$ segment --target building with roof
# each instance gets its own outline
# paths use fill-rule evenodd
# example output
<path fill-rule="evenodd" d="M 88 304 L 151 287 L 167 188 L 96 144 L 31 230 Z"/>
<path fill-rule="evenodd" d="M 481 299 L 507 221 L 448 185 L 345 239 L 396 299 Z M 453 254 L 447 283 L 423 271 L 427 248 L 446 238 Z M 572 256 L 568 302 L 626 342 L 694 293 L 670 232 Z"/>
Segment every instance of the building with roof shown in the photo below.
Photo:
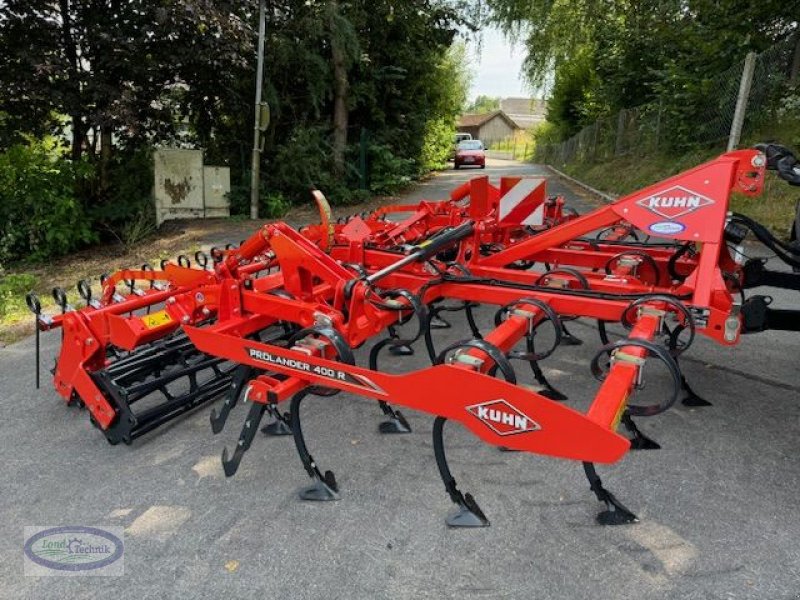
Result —
<path fill-rule="evenodd" d="M 465 114 L 460 117 L 457 123 L 457 131 L 471 134 L 474 139 L 481 140 L 487 147 L 495 143 L 513 136 L 520 128 L 506 113 L 501 110 L 497 110 L 489 113 L 479 114 Z"/>

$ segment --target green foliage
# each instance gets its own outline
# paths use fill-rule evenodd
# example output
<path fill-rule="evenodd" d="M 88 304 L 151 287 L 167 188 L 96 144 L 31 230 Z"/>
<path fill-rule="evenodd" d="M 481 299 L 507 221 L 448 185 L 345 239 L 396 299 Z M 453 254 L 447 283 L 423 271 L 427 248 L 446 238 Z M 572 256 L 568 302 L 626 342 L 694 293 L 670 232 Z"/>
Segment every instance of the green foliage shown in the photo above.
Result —
<path fill-rule="evenodd" d="M 689 142 L 696 131 L 699 111 L 723 96 L 717 76 L 742 60 L 748 51 L 761 51 L 798 33 L 797 3 L 773 0 L 759 2 L 704 0 L 659 0 L 653 3 L 634 0 L 579 0 L 571 2 L 553 2 L 549 0 L 490 0 L 496 20 L 505 30 L 524 38 L 528 53 L 524 66 L 528 79 L 535 84 L 546 83 L 554 73 L 553 96 L 548 116 L 564 139 L 598 117 L 658 101 L 678 143 Z M 731 85 L 738 85 L 738 78 L 733 76 Z"/>
<path fill-rule="evenodd" d="M 425 173 L 434 170 L 445 169 L 448 165 L 448 161 L 453 149 L 453 141 L 456 130 L 452 119 L 440 118 L 429 122 L 426 129 L 419 161 L 419 172 Z"/>
<path fill-rule="evenodd" d="M 110 185 L 104 197 L 98 197 L 88 213 L 97 227 L 108 233 L 129 247 L 143 240 L 155 230 L 155 217 L 153 191 L 154 172 L 152 151 L 148 147 L 118 154 L 109 166 L 109 177 Z"/>
<path fill-rule="evenodd" d="M 208 2 L 197 0 L 167 0 L 156 2 L 53 2 L 46 0 L 6 0 L 0 4 L 0 83 L 4 92 L 0 97 L 0 110 L 8 113 L 16 130 L 41 135 L 52 123 L 54 114 L 69 115 L 72 124 L 73 158 L 79 158 L 88 146 L 88 132 L 113 131 L 121 143 L 174 137 L 181 116 L 190 115 L 202 124 L 214 119 L 233 83 L 247 65 L 244 57 L 252 55 L 252 38 L 246 22 L 254 7 L 254 2 Z M 184 93 L 173 93 L 183 87 Z"/>
<path fill-rule="evenodd" d="M 410 183 L 415 170 L 413 160 L 396 156 L 388 145 L 374 144 L 369 146 L 370 168 L 370 191 L 380 195 L 391 195 Z"/>
<path fill-rule="evenodd" d="M 565 64 L 556 73 L 547 110 L 547 121 L 552 124 L 558 139 L 566 139 L 594 120 L 600 111 L 593 101 L 593 96 L 598 82 L 593 58 L 588 52 L 579 52 L 573 61 Z"/>
<path fill-rule="evenodd" d="M 71 237 L 63 252 L 99 238 L 116 239 L 128 245 L 144 240 L 153 228 L 151 155 L 145 148 L 155 143 L 204 148 L 207 163 L 231 166 L 233 214 L 249 214 L 249 172 L 252 131 L 258 1 L 165 0 L 158 2 L 97 3 L 8 0 L 0 4 L 0 151 L 29 133 L 41 137 L 54 130 L 71 143 L 71 158 L 79 165 L 90 164 L 93 170 L 67 184 L 80 226 L 71 223 L 72 215 L 59 215 L 59 222 Z M 464 44 L 453 44 L 458 32 L 471 28 L 472 2 L 441 0 L 354 0 L 286 0 L 279 4 L 269 1 L 263 97 L 271 106 L 272 120 L 265 134 L 262 167 L 262 213 L 269 218 L 283 214 L 289 204 L 307 204 L 311 187 L 319 188 L 337 205 L 362 200 L 368 192 L 393 193 L 412 179 L 443 165 L 444 147 L 449 149 L 455 120 L 465 102 L 469 82 Z M 2 248 L 14 248 L 3 255 L 45 257 L 55 250 L 16 223 L 7 226 Z M 359 170 L 359 136 L 368 131 L 368 190 L 363 190 Z M 333 163 L 345 149 L 343 169 Z M 58 173 L 68 172 L 59 158 Z M 347 118 L 342 118 L 342 98 Z"/>
<path fill-rule="evenodd" d="M 259 214 L 261 218 L 274 219 L 279 218 L 286 214 L 292 204 L 278 191 L 270 191 L 263 182 L 259 192 Z M 250 214 L 251 189 L 248 183 L 232 186 L 228 197 L 231 203 L 230 210 L 232 217 L 244 217 L 249 218 Z"/>
<path fill-rule="evenodd" d="M 484 113 L 488 113 L 500 109 L 500 98 L 486 95 L 478 95 L 473 102 L 468 105 L 465 110 L 466 113 L 475 113 L 479 114 Z"/>
<path fill-rule="evenodd" d="M 0 318 L 3 318 L 10 310 L 20 308 L 23 302 L 24 295 L 33 289 L 37 279 L 32 275 L 26 274 L 13 274 L 3 275 L 0 270 Z"/>
<path fill-rule="evenodd" d="M 26 145 L 15 145 L 0 155 L 0 262 L 18 259 L 42 259 L 65 254 L 96 239 L 96 235 L 92 230 L 82 203 L 76 197 L 76 188 L 91 175 L 91 169 L 84 163 L 73 163 L 62 158 L 55 149 L 42 143 L 32 142 Z"/>

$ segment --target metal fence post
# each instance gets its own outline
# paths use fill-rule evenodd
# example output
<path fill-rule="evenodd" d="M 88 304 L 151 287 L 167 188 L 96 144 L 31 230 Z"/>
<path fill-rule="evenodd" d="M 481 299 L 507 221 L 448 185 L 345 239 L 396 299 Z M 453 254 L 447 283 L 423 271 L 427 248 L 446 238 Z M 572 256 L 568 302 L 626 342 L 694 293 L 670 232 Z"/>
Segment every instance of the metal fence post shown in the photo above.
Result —
<path fill-rule="evenodd" d="M 657 116 L 655 135 L 654 144 L 654 152 L 658 152 L 660 142 L 661 124 L 663 108 L 663 100 L 659 100 L 659 106 Z"/>
<path fill-rule="evenodd" d="M 367 162 L 368 131 L 362 127 L 360 132 L 359 149 L 359 170 L 360 190 L 368 190 Z"/>
<path fill-rule="evenodd" d="M 738 93 L 735 110 L 731 126 L 727 149 L 729 151 L 735 150 L 739 143 L 744 123 L 748 99 L 750 94 L 755 68 L 756 56 L 756 52 L 749 52 L 746 56 Z"/>
<path fill-rule="evenodd" d="M 622 109 L 618 114 L 617 125 L 617 129 L 615 147 L 615 155 L 619 156 L 623 153 L 624 137 L 625 122 L 626 114 L 626 110 Z"/>
<path fill-rule="evenodd" d="M 797 85 L 800 74 L 800 30 L 797 30 L 794 35 L 794 40 L 795 46 L 792 58 L 789 75 L 789 84 L 793 86 Z"/>

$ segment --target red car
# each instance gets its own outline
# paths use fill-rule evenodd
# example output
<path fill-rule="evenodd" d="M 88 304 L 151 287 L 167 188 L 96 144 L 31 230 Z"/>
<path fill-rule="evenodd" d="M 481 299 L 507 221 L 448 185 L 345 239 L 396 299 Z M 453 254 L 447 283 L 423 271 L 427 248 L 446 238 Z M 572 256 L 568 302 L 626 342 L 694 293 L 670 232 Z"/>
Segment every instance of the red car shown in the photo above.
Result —
<path fill-rule="evenodd" d="M 463 166 L 477 166 L 481 168 L 485 168 L 486 162 L 484 147 L 480 140 L 466 140 L 459 143 L 456 148 L 456 152 L 454 162 L 454 168 L 458 169 Z"/>

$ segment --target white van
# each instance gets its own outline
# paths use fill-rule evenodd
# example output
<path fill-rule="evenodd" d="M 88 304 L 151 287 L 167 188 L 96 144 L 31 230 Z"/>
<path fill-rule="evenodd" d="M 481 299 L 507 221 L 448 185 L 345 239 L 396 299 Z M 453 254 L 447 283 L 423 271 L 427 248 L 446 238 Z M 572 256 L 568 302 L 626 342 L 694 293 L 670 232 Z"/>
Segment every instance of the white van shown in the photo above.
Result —
<path fill-rule="evenodd" d="M 474 139 L 470 133 L 461 132 L 457 132 L 454 137 L 454 141 L 449 158 L 450 162 L 455 159 L 456 149 L 459 143 L 464 141 Z"/>

